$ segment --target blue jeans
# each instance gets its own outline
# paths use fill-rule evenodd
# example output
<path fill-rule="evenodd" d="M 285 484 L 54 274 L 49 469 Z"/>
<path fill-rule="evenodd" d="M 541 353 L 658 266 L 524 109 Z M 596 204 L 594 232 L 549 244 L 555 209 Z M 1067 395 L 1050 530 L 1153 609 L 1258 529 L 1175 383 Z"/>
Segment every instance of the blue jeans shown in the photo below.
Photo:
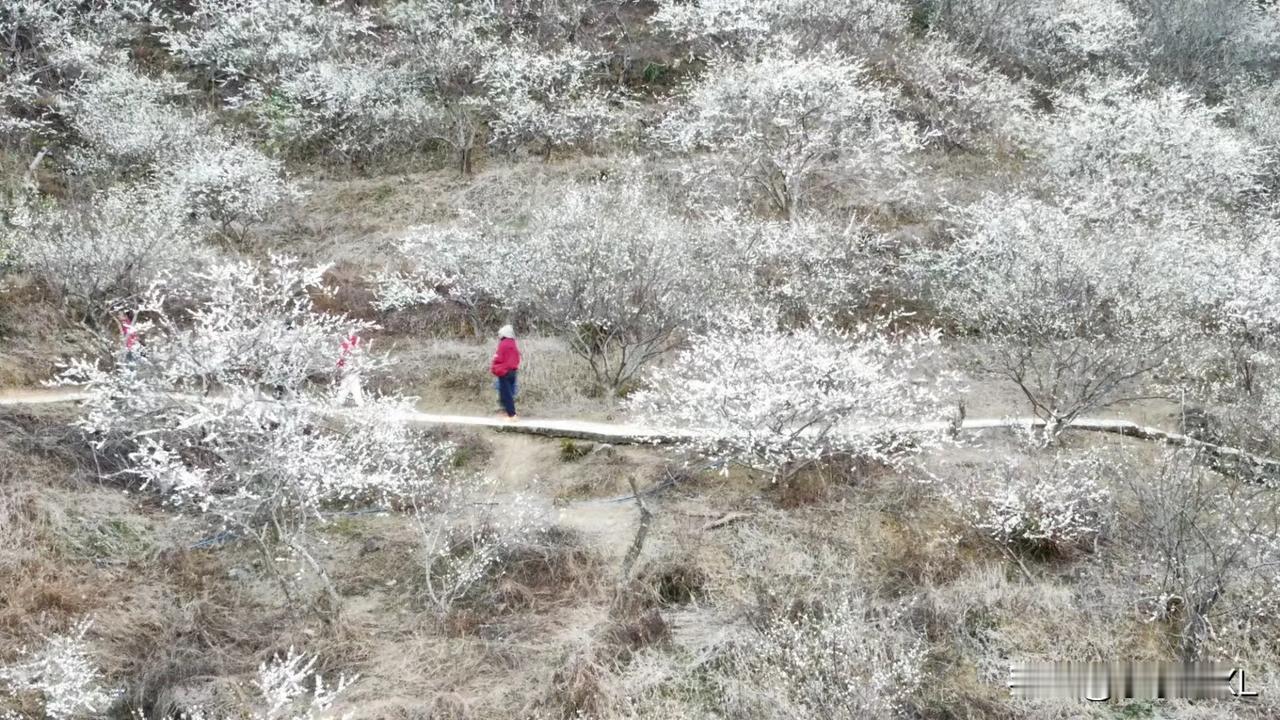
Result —
<path fill-rule="evenodd" d="M 511 370 L 505 375 L 498 378 L 496 384 L 501 404 L 508 417 L 516 416 L 515 399 L 517 392 L 517 370 Z"/>

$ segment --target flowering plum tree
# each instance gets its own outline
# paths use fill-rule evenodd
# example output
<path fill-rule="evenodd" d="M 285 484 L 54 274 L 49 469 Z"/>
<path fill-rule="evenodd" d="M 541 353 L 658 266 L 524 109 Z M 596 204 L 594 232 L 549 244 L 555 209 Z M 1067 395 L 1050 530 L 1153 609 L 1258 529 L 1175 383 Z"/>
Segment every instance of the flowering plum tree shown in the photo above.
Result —
<path fill-rule="evenodd" d="M 708 151 L 711 170 L 742 179 L 760 192 L 786 218 L 802 209 L 806 197 L 817 191 L 877 178 L 889 182 L 908 165 L 909 153 L 922 144 L 911 126 L 894 117 L 892 91 L 871 80 L 863 64 L 830 50 L 808 57 L 780 48 L 775 48 L 749 60 L 716 59 L 685 91 L 682 104 L 659 126 L 658 135 L 668 146 L 681 152 Z"/>
<path fill-rule="evenodd" d="M 265 212 L 293 191 L 284 178 L 282 164 L 249 145 L 233 139 L 214 127 L 212 115 L 185 109 L 180 103 L 186 89 L 174 78 L 153 79 L 140 74 L 121 56 L 86 66 L 83 77 L 67 92 L 65 115 L 82 144 L 73 150 L 78 171 L 117 175 L 146 174 L 157 179 L 156 191 L 172 194 L 193 213 L 213 219 L 224 233 L 263 219 Z"/>
<path fill-rule="evenodd" d="M 1263 151 L 1238 132 L 1223 126 L 1219 120 L 1227 110 L 1210 108 L 1182 90 L 1172 88 L 1146 93 L 1135 79 L 1120 77 L 1086 82 L 1080 92 L 1062 94 L 1057 100 L 1058 110 L 1049 122 L 1038 124 L 1033 145 L 1042 149 L 1047 184 L 1054 193 L 1072 195 L 1078 207 L 1098 213 L 1124 212 L 1135 215 L 1161 216 L 1171 204 L 1230 204 L 1257 187 L 1264 157 Z"/>
<path fill-rule="evenodd" d="M 190 66 L 203 68 L 207 80 L 219 84 L 250 81 L 271 84 L 372 34 L 373 21 L 369 11 L 350 12 L 337 3 L 318 4 L 304 0 L 232 0 L 228 2 L 208 0 L 194 3 L 188 12 L 167 12 L 159 15 L 160 27 L 155 34 L 170 53 Z"/>
<path fill-rule="evenodd" d="M 10 219 L 10 224 L 0 229 L 0 235 L 9 236 L 18 263 L 90 313 L 103 308 L 115 300 L 137 294 L 166 273 L 197 264 L 208 254 L 199 244 L 197 234 L 188 220 L 188 210 L 172 193 L 148 184 L 103 191 L 82 205 L 24 207 Z"/>
<path fill-rule="evenodd" d="M 411 67 L 391 64 L 385 58 L 321 59 L 285 76 L 275 85 L 254 84 L 236 101 L 251 111 L 274 145 L 300 156 L 324 154 L 349 162 L 379 159 L 420 149 L 431 137 L 430 130 L 435 127 L 436 110 L 424 95 L 416 71 Z"/>
<path fill-rule="evenodd" d="M 1024 196 L 989 198 L 967 211 L 967 225 L 953 245 L 934 258 L 935 296 L 942 308 L 965 327 L 980 331 L 995 347 L 983 350 L 982 366 L 1018 384 L 1037 414 L 1047 420 L 1046 437 L 1050 438 L 1085 411 L 1117 402 L 1133 391 L 1133 380 L 1146 376 L 1167 361 L 1169 347 L 1186 333 L 1186 309 L 1168 289 L 1164 236 L 1141 223 L 1099 225 L 1080 215 L 1088 209 L 1061 208 Z"/>
<path fill-rule="evenodd" d="M 176 108 L 175 103 L 186 91 L 182 83 L 174 77 L 149 78 L 136 72 L 123 57 L 115 57 L 86 68 L 87 74 L 69 91 L 65 110 L 72 128 L 82 140 L 91 154 L 82 163 L 121 169 L 138 164 L 150 165 L 159 160 L 161 155 L 175 146 L 188 144 L 208 130 L 207 119 Z"/>
<path fill-rule="evenodd" d="M 1280 46 L 1280 13 L 1273 4 L 1251 2 L 1247 0 L 1171 0 L 1164 2 L 1153 0 L 1137 0 L 1130 4 L 1138 21 L 1144 59 L 1155 75 L 1177 82 L 1218 89 L 1249 74 L 1274 68 L 1274 59 Z"/>
<path fill-rule="evenodd" d="M 270 565 L 293 556 L 325 578 L 310 545 L 312 525 L 324 522 L 324 509 L 359 504 L 385 507 L 394 499 L 429 499 L 431 487 L 448 465 L 449 446 L 421 440 L 396 418 L 404 402 L 383 397 L 353 412 L 350 423 L 335 417 L 326 395 L 311 387 L 311 377 L 332 375 L 340 338 L 372 327 L 367 323 L 314 312 L 309 292 L 318 291 L 322 268 L 301 268 L 291 261 L 277 259 L 263 271 L 247 263 L 222 263 L 190 278 L 187 288 L 169 296 L 154 290 L 140 307 L 145 318 L 143 359 L 106 369 L 82 360 L 71 364 L 63 379 L 85 384 L 90 394 L 80 424 L 98 449 L 125 453 L 121 474 L 158 493 L 173 505 L 205 514 L 215 527 L 256 543 Z M 284 572 L 276 571 L 287 593 L 293 594 Z M 167 310 L 181 299 L 182 311 Z"/>
<path fill-rule="evenodd" d="M 475 222 L 417 229 L 403 244 L 404 255 L 416 267 L 410 275 L 383 274 L 379 302 L 384 308 L 443 300 L 459 303 L 473 314 L 488 302 L 512 308 L 520 306 L 568 335 L 572 349 L 589 363 L 602 385 L 620 389 L 645 365 L 677 345 L 682 332 L 703 327 L 716 313 L 710 298 L 748 298 L 749 282 L 742 263 L 724 249 L 731 236 L 717 234 L 676 214 L 653 197 L 653 188 L 639 177 L 627 177 L 620 180 L 572 186 L 555 200 L 534 203 L 523 232 L 500 231 Z"/>
<path fill-rule="evenodd" d="M 908 13 L 905 4 L 884 0 L 781 0 L 764 4 L 747 0 L 705 0 L 696 4 L 676 0 L 660 0 L 657 11 L 649 21 L 679 37 L 689 40 L 707 40 L 718 46 L 735 45 L 748 52 L 774 41 L 783 34 L 807 49 L 839 42 L 845 51 L 866 52 L 882 37 L 894 37 L 906 32 Z"/>
<path fill-rule="evenodd" d="M 945 147 L 992 151 L 1006 150 L 1025 138 L 1032 124 L 1032 97 L 1027 83 L 1013 81 L 980 57 L 975 57 L 940 36 L 921 42 L 904 42 L 880 65 L 891 71 L 902 86 L 902 110 L 924 127 L 927 134 Z"/>
<path fill-rule="evenodd" d="M 940 30 L 959 45 L 979 49 L 999 65 L 1017 75 L 1029 75 L 1038 80 L 1049 82 L 1064 80 L 1082 71 L 1099 66 L 1126 66 L 1131 63 L 1139 41 L 1139 23 L 1129 6 L 1122 0 L 941 0 L 929 3 L 922 19 L 930 28 Z"/>
<path fill-rule="evenodd" d="M 563 147 L 586 147 L 611 138 L 621 132 L 623 116 L 615 108 L 626 104 L 618 91 L 601 87 L 595 68 L 597 61 L 586 51 L 570 46 L 550 51 L 542 51 L 525 41 L 514 41 L 500 46 L 489 56 L 478 77 L 485 89 L 492 116 L 491 126 L 493 141 L 510 145 L 525 142 L 535 142 L 542 145 L 544 157 L 549 158 L 553 149 Z"/>
<path fill-rule="evenodd" d="M 414 227 L 400 242 L 400 253 L 412 269 L 408 272 L 382 272 L 377 277 L 377 297 L 374 306 L 382 311 L 436 303 L 450 303 L 464 309 L 477 335 L 486 308 L 504 306 L 517 296 L 517 280 L 506 266 L 495 268 L 494 247 L 501 243 L 497 229 L 480 218 L 469 216 L 452 222 Z"/>
<path fill-rule="evenodd" d="M 884 288 L 891 274 L 885 259 L 887 241 L 866 224 L 853 219 L 846 225 L 840 226 L 815 216 L 796 217 L 789 221 L 768 221 L 733 210 L 720 210 L 696 218 L 697 236 L 712 247 L 719 247 L 722 256 L 720 274 L 741 287 L 723 287 L 727 297 L 740 297 L 742 302 L 752 302 L 777 312 L 784 322 L 802 324 L 815 317 L 852 321 L 865 312 L 873 295 Z"/>
<path fill-rule="evenodd" d="M 899 425 L 938 413 L 938 388 L 915 382 L 911 375 L 938 340 L 937 334 L 891 337 L 883 323 L 842 331 L 819 324 L 785 333 L 743 318 L 733 327 L 718 328 L 694 338 L 670 365 L 654 370 L 648 387 L 628 397 L 628 406 L 639 418 L 658 427 L 677 427 L 693 432 L 690 448 L 703 454 L 769 472 L 776 479 L 786 479 L 813 463 L 837 457 L 856 457 L 893 464 L 918 441 L 893 432 Z"/>

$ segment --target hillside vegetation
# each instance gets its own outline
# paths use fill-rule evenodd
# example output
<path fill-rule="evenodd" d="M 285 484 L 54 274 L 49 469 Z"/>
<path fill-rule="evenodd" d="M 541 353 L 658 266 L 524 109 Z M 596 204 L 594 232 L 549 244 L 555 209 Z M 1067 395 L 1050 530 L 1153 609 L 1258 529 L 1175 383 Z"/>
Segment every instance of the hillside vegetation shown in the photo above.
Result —
<path fill-rule="evenodd" d="M 1280 5 L 1257 0 L 0 0 L 0 399 L 46 384 L 77 387 L 83 403 L 0 403 L 0 718 L 197 720 L 339 718 L 921 718 L 1271 718 L 1280 710 L 1280 477 L 1248 457 L 1280 458 Z M 1010 664 L 1064 660 L 1217 661 L 1244 669 L 1253 698 L 1092 702 L 1011 697 Z M 681 444 L 628 447 L 405 423 L 406 409 L 485 416 L 497 412 L 489 360 L 503 324 L 519 338 L 521 415 L 680 429 Z M 1072 431 L 1073 422 L 1094 416 L 1127 418 L 1244 455 Z M 1026 432 L 895 432 L 906 425 L 959 428 L 963 417 L 1038 417 Z M 353 376 L 368 402 L 343 405 Z"/>

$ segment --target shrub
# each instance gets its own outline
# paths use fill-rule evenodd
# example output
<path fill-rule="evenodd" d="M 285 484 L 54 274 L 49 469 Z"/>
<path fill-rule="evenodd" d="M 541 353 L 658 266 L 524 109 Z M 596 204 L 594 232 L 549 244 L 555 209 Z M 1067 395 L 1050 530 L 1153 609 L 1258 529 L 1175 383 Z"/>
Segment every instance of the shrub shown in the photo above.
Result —
<path fill-rule="evenodd" d="M 720 702 L 729 716 L 746 718 L 817 717 L 837 719 L 890 718 L 908 713 L 908 699 L 924 680 L 925 647 L 923 641 L 905 626 L 897 613 L 873 610 L 862 597 L 829 597 L 809 610 L 794 614 L 776 613 L 730 648 L 716 679 L 722 691 Z"/>
<path fill-rule="evenodd" d="M 12 694 L 33 692 L 42 696 L 44 713 L 55 720 L 67 720 L 104 714 L 114 702 L 113 693 L 103 687 L 103 675 L 93 660 L 88 643 L 83 639 L 91 626 L 90 621 L 81 621 L 66 634 L 44 637 L 44 646 L 33 652 L 23 651 L 24 660 L 16 664 L 0 668 L 0 680 L 7 684 Z"/>
<path fill-rule="evenodd" d="M 1036 555 L 1068 554 L 1084 547 L 1104 534 L 1110 521 L 1111 479 L 1125 470 L 1112 459 L 1100 453 L 1081 454 L 1057 451 L 1046 457 L 1012 458 L 993 473 L 983 471 L 955 481 L 942 481 L 945 496 L 973 527 L 1002 545 Z"/>

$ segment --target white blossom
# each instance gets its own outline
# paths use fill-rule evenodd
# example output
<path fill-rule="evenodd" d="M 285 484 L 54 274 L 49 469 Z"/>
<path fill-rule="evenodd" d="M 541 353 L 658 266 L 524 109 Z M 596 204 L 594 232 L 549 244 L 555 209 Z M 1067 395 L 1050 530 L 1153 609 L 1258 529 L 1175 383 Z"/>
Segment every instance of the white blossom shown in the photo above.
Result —
<path fill-rule="evenodd" d="M 22 660 L 12 665 L 0 667 L 0 682 L 6 683 L 11 694 L 34 692 L 42 696 L 44 713 L 55 720 L 70 720 L 78 718 L 99 717 L 105 714 L 114 701 L 113 693 L 104 688 L 102 674 L 92 657 L 91 650 L 85 636 L 93 624 L 85 619 L 75 625 L 68 633 L 43 637 L 44 645 L 37 650 L 24 652 Z"/>
<path fill-rule="evenodd" d="M 912 372 L 938 340 L 937 334 L 891 337 L 882 323 L 868 324 L 847 332 L 819 324 L 783 332 L 746 318 L 734 318 L 732 323 L 693 338 L 669 365 L 653 370 L 648 387 L 629 396 L 628 407 L 645 422 L 657 428 L 677 428 L 692 434 L 687 446 L 711 457 L 738 462 L 785 478 L 815 461 L 844 456 L 894 463 L 928 437 L 909 437 L 896 431 L 908 424 L 937 417 L 939 388 L 932 382 L 916 382 Z"/>
<path fill-rule="evenodd" d="M 875 611 L 862 597 L 833 594 L 797 616 L 775 611 L 757 629 L 737 640 L 725 657 L 727 667 L 718 674 L 725 690 L 720 700 L 730 716 L 759 716 L 818 717 L 845 720 L 898 717 L 907 710 L 906 700 L 924 683 L 926 650 L 923 640 L 906 627 L 899 611 Z"/>
<path fill-rule="evenodd" d="M 749 60 L 735 60 L 723 57 L 711 60 L 705 73 L 688 87 L 679 104 L 658 130 L 658 137 L 671 148 L 686 153 L 705 151 L 707 168 L 730 175 L 765 197 L 786 217 L 801 209 L 809 194 L 841 184 L 855 184 L 876 179 L 891 183 L 909 166 L 909 153 L 920 146 L 921 139 L 910 125 L 894 116 L 892 91 L 871 79 L 863 64 L 830 49 L 809 58 L 779 47 Z"/>
<path fill-rule="evenodd" d="M 545 52 L 525 41 L 515 39 L 498 47 L 486 60 L 477 79 L 484 87 L 493 118 L 491 125 L 493 141 L 508 144 L 530 142 L 542 144 L 545 155 L 560 147 L 587 147 L 609 140 L 621 132 L 623 116 L 615 108 L 623 104 L 623 98 L 617 91 L 602 85 L 596 68 L 597 60 L 584 50 L 572 46 Z"/>

